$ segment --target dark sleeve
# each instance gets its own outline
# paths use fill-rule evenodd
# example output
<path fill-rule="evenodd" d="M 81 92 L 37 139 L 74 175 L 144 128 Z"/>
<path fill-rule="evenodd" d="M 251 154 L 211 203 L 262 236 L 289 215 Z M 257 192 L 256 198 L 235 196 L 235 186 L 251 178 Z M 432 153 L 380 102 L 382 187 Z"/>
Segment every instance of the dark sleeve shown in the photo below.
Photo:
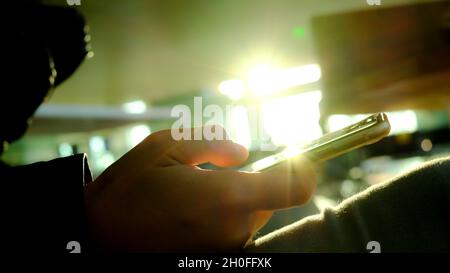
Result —
<path fill-rule="evenodd" d="M 0 172 L 1 191 L 2 231 L 2 248 L 5 250 L 29 253 L 41 253 L 45 252 L 66 253 L 70 251 L 66 249 L 68 242 L 74 241 L 81 246 L 81 252 L 86 252 L 88 248 L 88 232 L 84 204 L 84 186 L 92 180 L 91 174 L 87 162 L 86 154 L 78 154 L 69 157 L 17 167 L 2 168 Z"/>
<path fill-rule="evenodd" d="M 367 245 L 371 240 L 379 243 L 381 252 L 450 252 L 450 158 L 445 158 L 427 163 L 420 168 L 405 174 L 391 181 L 374 186 L 361 193 L 346 200 L 335 208 L 327 209 L 319 215 L 308 217 L 298 222 L 276 231 L 258 240 L 248 247 L 246 251 L 267 252 L 368 252 Z"/>

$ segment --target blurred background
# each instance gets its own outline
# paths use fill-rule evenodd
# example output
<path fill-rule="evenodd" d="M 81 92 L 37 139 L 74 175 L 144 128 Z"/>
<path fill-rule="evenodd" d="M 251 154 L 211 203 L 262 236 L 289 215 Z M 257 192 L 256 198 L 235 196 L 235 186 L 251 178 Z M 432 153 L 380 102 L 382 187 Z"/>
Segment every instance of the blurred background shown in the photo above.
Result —
<path fill-rule="evenodd" d="M 92 54 L 73 75 L 56 90 L 51 99 L 39 108 L 26 136 L 10 145 L 2 157 L 7 162 L 14 165 L 25 164 L 83 152 L 88 154 L 94 176 L 98 176 L 102 171 L 152 132 L 170 128 L 176 119 L 170 115 L 173 106 L 183 104 L 200 113 L 208 105 L 218 105 L 226 114 L 223 118 L 203 116 L 203 123 L 218 123 L 224 126 L 234 140 L 250 149 L 250 161 L 271 154 L 260 150 L 262 143 L 268 143 L 279 149 L 288 145 L 307 143 L 327 132 L 336 130 L 357 121 L 374 112 L 386 111 L 391 122 L 392 130 L 390 136 L 375 144 L 354 151 L 317 166 L 319 177 L 318 197 L 307 206 L 278 212 L 260 234 L 295 221 L 337 203 L 369 186 L 389 179 L 428 160 L 450 154 L 449 112 L 450 108 L 450 1 L 381 0 L 380 5 L 370 5 L 364 0 L 134 0 L 125 1 L 111 0 L 81 1 L 49 0 L 44 3 L 79 9 L 88 21 Z M 203 109 L 194 109 L 194 97 L 202 97 Z"/>

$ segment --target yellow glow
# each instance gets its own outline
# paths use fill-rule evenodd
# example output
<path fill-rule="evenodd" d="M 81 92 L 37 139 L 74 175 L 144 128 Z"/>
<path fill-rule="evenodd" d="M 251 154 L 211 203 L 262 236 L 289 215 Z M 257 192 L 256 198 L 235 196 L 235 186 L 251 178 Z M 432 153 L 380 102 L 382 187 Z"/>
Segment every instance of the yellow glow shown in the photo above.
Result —
<path fill-rule="evenodd" d="M 257 66 L 249 71 L 248 76 L 248 87 L 251 92 L 255 94 L 262 95 L 266 95 L 272 93 L 274 90 L 274 83 L 271 77 L 274 72 L 270 69 L 268 65 L 263 64 Z"/>
<path fill-rule="evenodd" d="M 223 82 L 219 84 L 218 88 L 220 92 L 221 93 L 229 97 L 230 99 L 235 100 L 239 100 L 243 96 L 245 91 L 245 87 L 242 81 L 237 79 L 232 79 L 234 80 L 228 80 Z"/>
<path fill-rule="evenodd" d="M 105 153 L 98 158 L 97 163 L 98 167 L 101 169 L 105 169 L 111 165 L 115 160 L 113 155 L 109 153 Z"/>
<path fill-rule="evenodd" d="M 300 154 L 303 151 L 299 147 L 291 146 L 279 153 L 268 157 L 263 158 L 255 162 L 250 165 L 250 169 L 246 169 L 246 171 L 259 171 L 277 164 L 278 163 L 282 162 L 286 159 L 289 159 L 294 157 Z"/>
<path fill-rule="evenodd" d="M 147 108 L 147 106 L 145 102 L 141 100 L 136 100 L 138 101 L 127 102 L 129 103 L 124 103 L 122 106 L 123 110 L 127 113 L 134 114 L 140 114 L 145 112 Z"/>
<path fill-rule="evenodd" d="M 411 110 L 404 111 L 388 112 L 385 114 L 387 114 L 391 127 L 390 135 L 393 135 L 405 133 L 411 133 L 417 131 L 417 118 L 415 112 Z M 366 115 L 332 115 L 328 118 L 327 123 L 329 131 L 335 131 L 343 128 L 361 120 L 367 117 L 367 113 Z"/>
<path fill-rule="evenodd" d="M 423 141 L 422 139 L 421 146 L 422 150 L 426 152 L 431 151 L 431 150 L 433 146 L 432 141 L 429 139 L 424 139 Z"/>
<path fill-rule="evenodd" d="M 337 204 L 337 202 L 332 199 L 326 197 L 321 195 L 315 195 L 313 199 L 313 202 L 319 210 L 320 211 L 322 211 L 326 209 L 326 208 L 330 208 L 336 206 Z"/>
<path fill-rule="evenodd" d="M 62 157 L 70 156 L 74 154 L 74 152 L 72 147 L 73 146 L 68 143 L 61 143 L 58 148 L 59 152 L 59 155 Z"/>
<path fill-rule="evenodd" d="M 391 130 L 390 135 L 393 135 L 403 133 L 411 133 L 417 131 L 418 124 L 417 123 L 417 118 L 415 112 L 411 110 L 406 110 L 408 111 L 402 111 L 387 113 L 391 126 Z"/>
<path fill-rule="evenodd" d="M 271 166 L 275 163 L 276 163 L 276 159 L 273 157 L 267 157 L 253 163 L 251 166 L 253 170 L 261 170 Z"/>
<path fill-rule="evenodd" d="M 89 147 L 93 154 L 99 154 L 105 151 L 106 151 L 106 147 L 105 142 L 103 138 L 99 136 L 93 136 L 89 141 Z"/>
<path fill-rule="evenodd" d="M 248 76 L 248 88 L 253 94 L 263 96 L 268 95 L 297 86 L 306 84 L 316 82 L 321 78 L 321 72 L 320 68 L 317 64 L 313 64 L 302 66 L 285 69 L 275 69 L 271 68 L 267 65 L 262 64 L 257 66 L 249 71 Z"/>
<path fill-rule="evenodd" d="M 129 132 L 128 141 L 130 146 L 133 147 L 137 145 L 151 133 L 150 127 L 148 125 L 142 124 L 144 125 L 137 125 L 131 128 L 131 129 Z"/>
<path fill-rule="evenodd" d="M 302 151 L 303 150 L 296 146 L 289 146 L 283 151 L 283 155 L 287 158 L 292 158 L 298 155 L 302 152 Z"/>
<path fill-rule="evenodd" d="M 264 103 L 262 106 L 263 121 L 264 127 L 272 139 L 275 145 L 299 145 L 304 144 L 321 136 L 322 132 L 319 122 L 320 117 L 319 104 L 321 97 L 321 91 L 313 91 L 293 96 L 283 98 Z"/>
<path fill-rule="evenodd" d="M 236 142 L 247 148 L 251 147 L 251 136 L 250 131 L 248 114 L 247 109 L 243 106 L 237 106 L 232 108 L 231 115 L 232 139 Z"/>
<path fill-rule="evenodd" d="M 368 115 L 342 115 L 338 114 L 340 115 L 331 115 L 327 120 L 327 126 L 329 131 L 331 132 L 339 130 L 343 128 L 359 121 L 363 120 Z"/>

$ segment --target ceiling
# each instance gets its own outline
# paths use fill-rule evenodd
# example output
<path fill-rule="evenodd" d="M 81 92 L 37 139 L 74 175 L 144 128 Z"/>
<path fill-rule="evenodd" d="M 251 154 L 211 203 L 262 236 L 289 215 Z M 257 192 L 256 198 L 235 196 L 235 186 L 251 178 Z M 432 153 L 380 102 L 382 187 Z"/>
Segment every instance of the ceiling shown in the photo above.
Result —
<path fill-rule="evenodd" d="M 49 103 L 54 104 L 116 105 L 133 100 L 143 100 L 150 104 L 156 104 L 162 100 L 199 91 L 215 90 L 221 81 L 244 76 L 250 67 L 262 63 L 282 67 L 296 66 L 315 62 L 309 22 L 312 17 L 320 14 L 333 13 L 345 10 L 375 8 L 368 5 L 365 0 L 191 0 L 164 0 L 154 1 L 132 0 L 127 1 L 111 0 L 81 0 L 81 4 L 78 8 L 85 16 L 90 26 L 91 40 L 95 56 L 84 63 L 74 75 L 57 89 Z M 390 0 L 382 2 L 382 6 L 424 1 Z M 293 32 L 295 28 L 304 28 L 303 37 L 294 37 Z M 68 6 L 65 0 L 52 0 L 43 2 Z"/>

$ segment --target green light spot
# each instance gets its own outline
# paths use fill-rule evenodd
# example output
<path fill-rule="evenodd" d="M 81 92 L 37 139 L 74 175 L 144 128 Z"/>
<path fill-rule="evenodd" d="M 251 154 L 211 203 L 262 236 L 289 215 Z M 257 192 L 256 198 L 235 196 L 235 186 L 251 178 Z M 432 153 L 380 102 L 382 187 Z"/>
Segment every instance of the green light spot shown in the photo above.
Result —
<path fill-rule="evenodd" d="M 305 34 L 305 29 L 301 27 L 296 27 L 298 28 L 294 28 L 292 32 L 293 37 L 297 39 L 303 38 Z"/>

